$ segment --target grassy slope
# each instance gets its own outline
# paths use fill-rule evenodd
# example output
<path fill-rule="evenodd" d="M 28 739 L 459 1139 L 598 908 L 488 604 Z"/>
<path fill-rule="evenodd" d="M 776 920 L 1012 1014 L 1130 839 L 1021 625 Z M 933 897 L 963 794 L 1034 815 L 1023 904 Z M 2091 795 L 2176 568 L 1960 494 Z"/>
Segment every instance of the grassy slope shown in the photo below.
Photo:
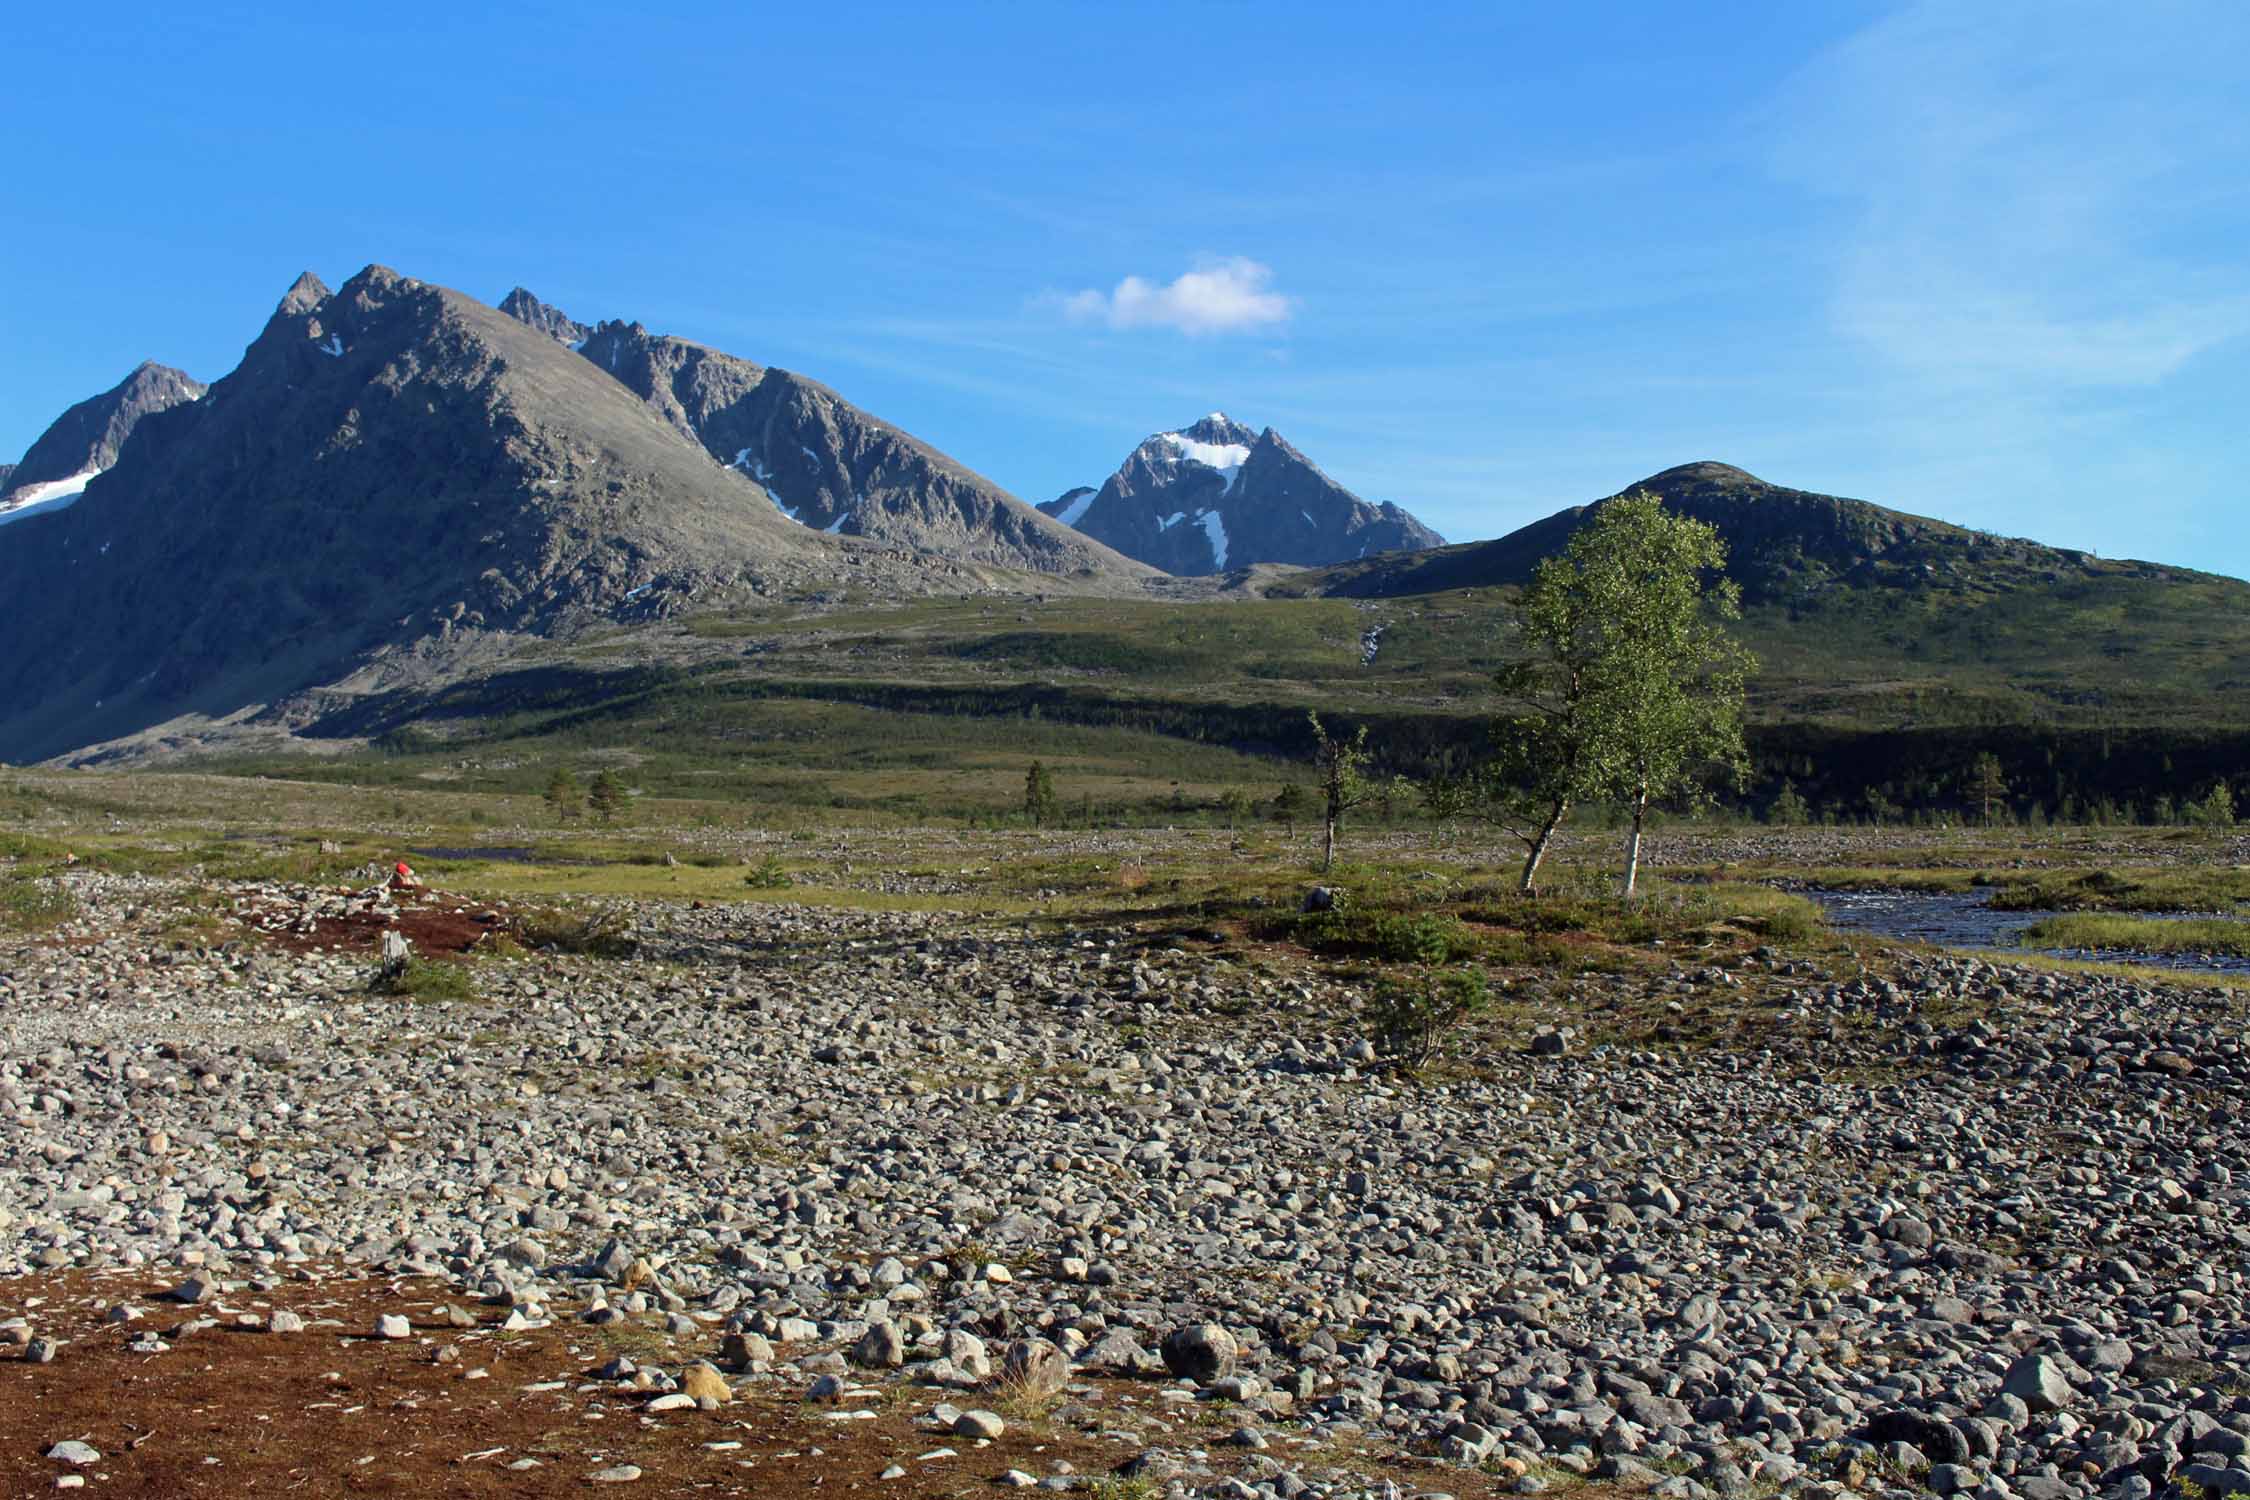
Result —
<path fill-rule="evenodd" d="M 1299 778 L 1305 709 L 1377 718 L 1385 737 L 1417 754 L 1441 743 L 1474 745 L 1493 706 L 1485 685 L 1510 648 L 1507 588 L 1379 600 L 1279 599 L 1182 603 L 1133 599 L 851 601 L 821 610 L 774 606 L 691 618 L 666 643 L 637 632 L 581 643 L 566 671 L 513 674 L 428 699 L 365 707 L 331 731 L 372 736 L 411 725 L 385 743 L 409 752 L 309 766 L 299 760 L 238 763 L 231 768 L 359 782 L 454 783 L 465 789 L 532 790 L 552 763 L 628 765 L 636 787 L 673 795 L 904 818 L 1015 807 L 1029 758 L 1051 765 L 1068 808 L 1209 804 L 1231 789 L 1266 797 L 1279 779 Z M 2226 607 L 2241 586 L 2217 579 L 2158 582 L 2118 568 L 2045 590 L 1841 590 L 1799 605 L 1754 607 L 1741 629 L 1766 666 L 1752 688 L 1752 721 L 1846 735 L 1905 730 L 1950 745 L 1955 727 L 2219 734 L 2233 728 L 2230 689 L 2250 659 L 2250 613 Z M 1365 636 L 1382 629 L 1373 662 L 1363 661 Z M 647 669 L 651 649 L 681 665 Z"/>

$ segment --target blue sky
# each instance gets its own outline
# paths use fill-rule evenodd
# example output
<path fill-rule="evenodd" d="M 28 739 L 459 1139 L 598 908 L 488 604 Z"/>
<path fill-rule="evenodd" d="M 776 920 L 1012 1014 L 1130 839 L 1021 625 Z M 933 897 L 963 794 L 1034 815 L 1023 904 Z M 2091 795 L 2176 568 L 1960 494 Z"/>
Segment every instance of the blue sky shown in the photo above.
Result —
<path fill-rule="evenodd" d="M 1454 539 L 1495 535 L 1678 462 L 1721 458 L 1778 482 L 1863 497 L 1997 531 L 2250 576 L 2250 510 L 2238 479 L 2250 420 L 2250 112 L 2242 107 L 2250 9 L 2232 0 L 2116 7 L 2073 3 L 1354 6 L 1205 4 L 752 6 L 445 8 L 37 7 L 11 19 L 0 167 L 12 221 L 0 244 L 0 453 L 15 456 L 60 409 L 153 357 L 209 380 L 228 370 L 300 268 L 336 282 L 374 261 L 495 301 L 518 282 L 582 319 L 620 316 L 815 376 L 1033 501 L 1103 478 L 1144 435 L 1218 409 L 1282 432 L 1364 497 L 1401 502 Z"/>

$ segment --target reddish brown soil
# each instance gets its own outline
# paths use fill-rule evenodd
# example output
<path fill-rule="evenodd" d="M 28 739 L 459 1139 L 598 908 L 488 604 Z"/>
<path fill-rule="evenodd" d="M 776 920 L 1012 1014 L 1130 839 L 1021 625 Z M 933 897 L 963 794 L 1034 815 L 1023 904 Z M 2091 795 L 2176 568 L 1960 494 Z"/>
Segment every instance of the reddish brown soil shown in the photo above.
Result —
<path fill-rule="evenodd" d="M 33 1366 L 12 1349 L 0 1354 L 0 1495 L 50 1494 L 58 1475 L 83 1473 L 86 1493 L 116 1496 L 356 1495 L 545 1497 L 564 1494 L 806 1496 L 864 1489 L 902 1500 L 992 1491 L 1005 1471 L 1105 1473 L 1138 1450 L 1127 1443 L 1087 1436 L 1061 1412 L 1011 1421 L 1006 1435 L 987 1446 L 916 1429 L 910 1419 L 942 1399 L 973 1407 L 980 1399 L 903 1386 L 854 1405 L 877 1412 L 875 1420 L 828 1421 L 794 1381 L 738 1382 L 739 1399 L 716 1412 L 644 1413 L 647 1398 L 588 1377 L 618 1352 L 672 1371 L 705 1349 L 667 1349 L 659 1336 L 636 1329 L 622 1335 L 563 1320 L 554 1328 L 504 1335 L 493 1310 L 467 1305 L 435 1284 L 360 1278 L 292 1281 L 270 1293 L 236 1292 L 190 1308 L 160 1299 L 177 1274 L 61 1272 L 0 1282 L 0 1317 L 28 1316 L 39 1335 L 66 1339 L 54 1363 Z M 1234 1423 L 1213 1410 L 1164 1411 L 1153 1382 L 1103 1382 L 1086 1404 L 1100 1410 L 1085 1426 L 1149 1420 L 1154 1440 L 1171 1449 L 1207 1448 L 1217 1470 L 1238 1471 L 1249 1455 L 1217 1445 Z M 1493 1482 L 1480 1474 L 1326 1449 L 1315 1465 L 1394 1475 L 1403 1492 L 1436 1487 L 1460 1496 L 1489 1496 Z M 81 1471 L 44 1456 L 55 1443 L 75 1437 L 103 1455 Z M 393 1342 L 369 1336 L 378 1315 L 404 1312 L 415 1335 Z M 309 1327 L 280 1336 L 257 1326 L 275 1306 L 298 1311 Z M 592 1484 L 591 1473 L 625 1463 L 643 1470 L 632 1484 Z M 174 1346 L 163 1354 L 131 1354 L 126 1345 L 153 1330 Z M 474 1312 L 480 1327 L 456 1329 L 437 1310 L 448 1302 Z M 105 1322 L 107 1309 L 123 1301 L 147 1312 L 128 1327 Z M 1274 1457 L 1307 1462 L 1283 1430 L 1273 1431 Z M 208 1316 L 218 1326 L 182 1333 L 179 1325 Z M 895 1463 L 909 1472 L 892 1482 L 877 1477 Z M 957 1450 L 951 1458 L 921 1458 L 939 1447 Z"/>
<path fill-rule="evenodd" d="M 372 912 L 343 917 L 321 917 L 306 931 L 282 930 L 263 934 L 276 944 L 296 952 L 324 951 L 370 954 L 377 952 L 382 932 L 393 927 L 405 934 L 415 953 L 427 957 L 455 957 L 468 954 L 496 934 L 507 931 L 507 915 L 485 904 L 459 904 L 449 897 L 431 895 L 405 898 L 394 920 Z"/>

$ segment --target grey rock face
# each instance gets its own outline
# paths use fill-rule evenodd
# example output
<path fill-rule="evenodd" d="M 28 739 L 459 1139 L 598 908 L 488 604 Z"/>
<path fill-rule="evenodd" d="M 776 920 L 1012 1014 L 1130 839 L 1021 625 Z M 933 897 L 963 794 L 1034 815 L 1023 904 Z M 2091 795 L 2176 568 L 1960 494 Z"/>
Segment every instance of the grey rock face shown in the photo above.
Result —
<path fill-rule="evenodd" d="M 1173 574 L 1221 574 L 1262 562 L 1318 566 L 1396 550 L 1417 550 L 1442 545 L 1442 538 L 1394 504 L 1372 505 L 1342 488 L 1270 428 L 1259 434 L 1217 412 L 1190 426 L 1147 438 L 1098 490 L 1074 489 L 1039 508 L 1127 555 Z"/>
<path fill-rule="evenodd" d="M 931 446 L 857 408 L 823 385 L 785 370 L 765 367 L 680 338 L 653 334 L 637 323 L 610 321 L 595 326 L 573 347 L 647 403 L 655 414 L 723 466 L 755 482 L 769 496 L 773 512 L 813 532 L 898 544 L 959 560 L 1049 573 L 1138 576 L 1145 570 L 1107 548 L 1061 526 Z"/>
<path fill-rule="evenodd" d="M 589 326 L 579 323 L 560 310 L 549 305 L 520 286 L 511 290 L 497 306 L 499 311 L 551 337 L 574 350 L 583 345 L 593 331 Z"/>

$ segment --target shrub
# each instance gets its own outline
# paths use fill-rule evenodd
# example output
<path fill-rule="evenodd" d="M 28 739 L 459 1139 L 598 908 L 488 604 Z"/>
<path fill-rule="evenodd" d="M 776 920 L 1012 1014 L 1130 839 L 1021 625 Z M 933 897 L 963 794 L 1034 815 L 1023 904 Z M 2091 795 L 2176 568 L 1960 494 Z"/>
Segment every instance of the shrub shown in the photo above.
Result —
<path fill-rule="evenodd" d="M 0 881 L 0 928 L 19 931 L 41 930 L 70 920 L 79 914 L 79 904 L 74 894 L 59 880 L 51 878 L 11 877 Z"/>
<path fill-rule="evenodd" d="M 625 914 L 612 909 L 579 914 L 554 908 L 529 913 L 518 921 L 518 931 L 523 942 L 532 948 L 602 957 L 627 957 L 637 950 L 638 942 L 630 935 Z"/>
<path fill-rule="evenodd" d="M 747 871 L 744 877 L 744 884 L 753 889 L 782 889 L 792 887 L 795 882 L 777 856 L 768 853 L 760 863 Z"/>
<path fill-rule="evenodd" d="M 1410 1076 L 1421 1073 L 1449 1035 L 1489 1007 L 1489 993 L 1482 973 L 1465 968 L 1426 977 L 1417 983 L 1387 982 L 1379 985 L 1367 1013 L 1376 1048 Z"/>
<path fill-rule="evenodd" d="M 401 970 L 379 972 L 370 987 L 375 993 L 409 997 L 419 1000 L 473 1000 L 478 998 L 471 974 L 462 965 L 415 958 L 408 960 Z"/>
<path fill-rule="evenodd" d="M 1437 914 L 1332 910 L 1288 919 L 1285 933 L 1314 951 L 1335 955 L 1366 957 L 1394 963 L 1440 964 L 1469 954 L 1474 942 L 1458 920 Z"/>

